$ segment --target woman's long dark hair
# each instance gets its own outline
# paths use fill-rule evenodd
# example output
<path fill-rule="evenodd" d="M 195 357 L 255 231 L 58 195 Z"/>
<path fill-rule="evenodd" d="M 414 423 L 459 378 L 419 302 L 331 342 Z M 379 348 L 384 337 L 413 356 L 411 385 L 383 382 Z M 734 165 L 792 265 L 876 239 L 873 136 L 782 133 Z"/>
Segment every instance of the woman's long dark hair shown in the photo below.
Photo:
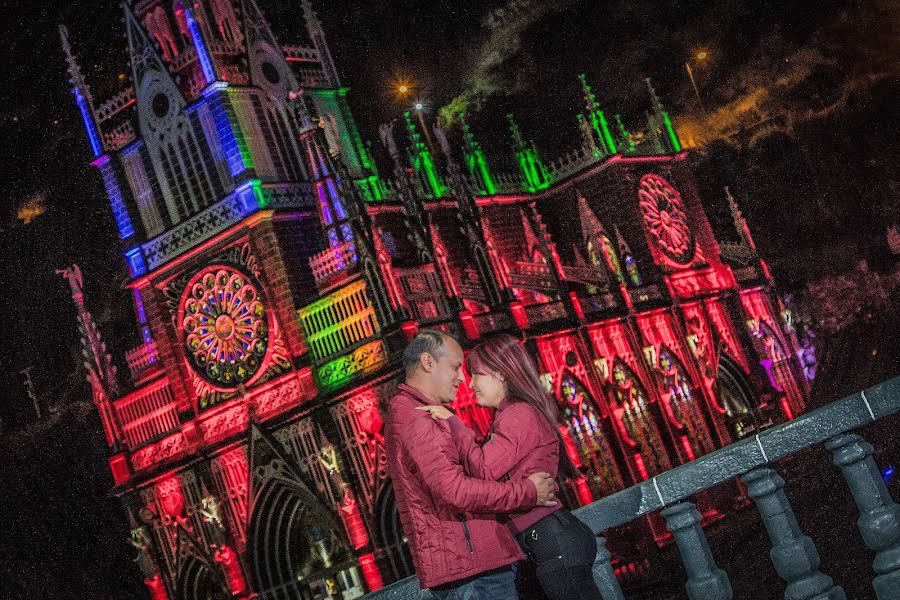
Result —
<path fill-rule="evenodd" d="M 487 339 L 471 350 L 466 358 L 466 368 L 470 374 L 495 372 L 501 375 L 508 387 L 509 402 L 525 402 L 534 407 L 546 420 L 556 434 L 559 444 L 559 459 L 558 476 L 565 479 L 574 479 L 579 477 L 580 473 L 569 457 L 558 426 L 556 404 L 542 387 L 534 360 L 528 354 L 519 340 L 511 335 L 499 335 Z"/>

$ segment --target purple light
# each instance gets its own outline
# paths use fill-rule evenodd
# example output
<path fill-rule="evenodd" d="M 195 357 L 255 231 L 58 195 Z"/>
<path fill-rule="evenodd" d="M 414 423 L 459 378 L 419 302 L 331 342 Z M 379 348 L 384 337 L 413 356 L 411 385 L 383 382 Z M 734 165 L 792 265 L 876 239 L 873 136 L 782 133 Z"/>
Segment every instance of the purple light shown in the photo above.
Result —
<path fill-rule="evenodd" d="M 85 98 L 77 88 L 73 92 L 86 129 L 93 154 L 95 158 L 103 154 L 103 149 L 101 141 Z"/>
<path fill-rule="evenodd" d="M 190 8 L 185 7 L 184 11 L 186 23 L 204 75 L 207 84 L 215 82 L 216 78 L 214 67 L 195 19 Z"/>
<path fill-rule="evenodd" d="M 125 251 L 124 255 L 128 264 L 131 276 L 134 278 L 146 274 L 147 268 L 140 247 L 138 246 Z"/>

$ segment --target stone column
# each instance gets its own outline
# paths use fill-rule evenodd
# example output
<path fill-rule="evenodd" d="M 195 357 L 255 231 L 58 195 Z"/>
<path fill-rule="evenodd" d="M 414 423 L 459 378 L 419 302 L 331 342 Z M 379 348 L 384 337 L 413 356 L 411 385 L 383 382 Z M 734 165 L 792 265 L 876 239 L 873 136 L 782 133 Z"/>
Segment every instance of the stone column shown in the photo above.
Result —
<path fill-rule="evenodd" d="M 900 598 L 900 507 L 892 500 L 872 455 L 873 447 L 861 437 L 854 434 L 844 434 L 831 439 L 825 446 L 833 453 L 834 464 L 840 467 L 847 482 L 860 512 L 858 525 L 866 545 L 875 552 L 874 569 L 877 575 L 873 583 L 877 598 L 881 600 Z"/>
<path fill-rule="evenodd" d="M 686 590 L 690 600 L 732 600 L 733 591 L 726 573 L 717 566 L 701 524 L 701 516 L 692 502 L 680 502 L 661 511 L 661 515 L 665 518 L 668 530 L 673 534 L 688 576 Z"/>
<path fill-rule="evenodd" d="M 609 551 L 606 547 L 606 539 L 602 536 L 597 536 L 597 556 L 593 568 L 593 573 L 595 582 L 602 596 L 603 600 L 624 600 L 624 596 L 615 574 L 610 563 L 611 555 Z"/>
<path fill-rule="evenodd" d="M 762 466 L 742 476 L 750 497 L 758 508 L 772 544 L 770 556 L 778 574 L 787 584 L 784 596 L 785 600 L 846 600 L 846 596 L 841 587 L 835 585 L 832 579 L 818 570 L 820 558 L 812 540 L 801 531 L 791 506 L 783 490 L 784 480 L 772 469 Z"/>

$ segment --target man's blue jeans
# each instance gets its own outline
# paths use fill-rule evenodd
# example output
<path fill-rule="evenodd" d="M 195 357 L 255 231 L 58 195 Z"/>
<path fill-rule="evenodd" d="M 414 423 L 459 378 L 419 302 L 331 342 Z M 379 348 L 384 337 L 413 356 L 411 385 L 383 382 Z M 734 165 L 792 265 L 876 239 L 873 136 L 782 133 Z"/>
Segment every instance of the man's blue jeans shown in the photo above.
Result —
<path fill-rule="evenodd" d="M 468 579 L 456 587 L 450 589 L 430 590 L 437 600 L 518 600 L 515 584 L 515 563 L 508 568 L 489 572 L 490 573 Z"/>

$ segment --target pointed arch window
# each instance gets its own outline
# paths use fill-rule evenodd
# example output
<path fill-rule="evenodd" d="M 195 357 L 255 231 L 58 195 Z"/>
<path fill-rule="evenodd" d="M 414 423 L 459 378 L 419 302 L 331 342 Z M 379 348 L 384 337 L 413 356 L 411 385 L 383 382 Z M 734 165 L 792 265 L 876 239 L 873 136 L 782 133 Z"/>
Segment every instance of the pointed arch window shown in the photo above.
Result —
<path fill-rule="evenodd" d="M 632 458 L 634 465 L 641 477 L 647 479 L 671 468 L 671 463 L 664 446 L 657 423 L 650 411 L 650 404 L 646 390 L 632 370 L 620 360 L 617 360 L 613 368 L 614 394 L 616 402 L 614 413 L 626 445 L 631 446 L 634 452 Z"/>
<path fill-rule="evenodd" d="M 790 363 L 791 354 L 786 349 L 776 333 L 767 323 L 760 321 L 750 321 L 748 325 L 751 335 L 760 341 L 765 358 L 759 362 L 765 369 L 773 387 L 784 395 L 783 409 L 789 420 L 800 413 L 804 409 L 803 395 L 798 385 L 791 368 Z"/>
<path fill-rule="evenodd" d="M 562 414 L 583 464 L 587 466 L 590 472 L 588 481 L 595 498 L 603 497 L 622 489 L 623 483 L 614 461 L 607 437 L 602 428 L 602 418 L 597 409 L 594 401 L 583 384 L 572 373 L 567 371 L 563 375 L 560 382 L 559 397 Z"/>
<path fill-rule="evenodd" d="M 594 267 L 606 267 L 611 271 L 619 283 L 625 283 L 625 281 L 620 261 L 614 250 L 610 239 L 605 234 L 601 233 L 596 235 L 596 240 L 590 239 L 587 243 L 587 248 L 589 259 Z"/>
<path fill-rule="evenodd" d="M 664 399 L 668 415 L 673 424 L 687 460 L 691 460 L 715 450 L 715 448 L 690 381 L 682 364 L 674 354 L 663 346 L 659 352 L 658 364 L 663 376 Z"/>

